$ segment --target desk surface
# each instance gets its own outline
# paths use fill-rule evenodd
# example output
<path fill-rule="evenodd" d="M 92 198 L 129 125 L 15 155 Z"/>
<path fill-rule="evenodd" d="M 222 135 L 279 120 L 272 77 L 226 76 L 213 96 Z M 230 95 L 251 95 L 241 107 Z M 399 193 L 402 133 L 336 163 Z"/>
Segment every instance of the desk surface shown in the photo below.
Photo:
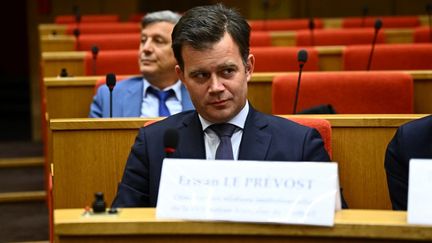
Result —
<path fill-rule="evenodd" d="M 336 212 L 334 227 L 323 227 L 291 225 L 224 222 L 204 222 L 173 220 L 159 220 L 155 218 L 155 208 L 126 208 L 120 209 L 119 215 L 107 215 L 83 216 L 84 209 L 55 209 L 55 233 L 59 238 L 70 236 L 98 236 L 133 235 L 171 235 L 172 238 L 186 235 L 191 237 L 200 235 L 215 236 L 233 236 L 242 237 L 252 236 L 256 238 L 263 237 L 315 237 L 350 238 L 355 238 L 388 240 L 392 239 L 415 240 L 432 240 L 432 226 L 409 225 L 406 221 L 407 213 L 401 211 L 379 210 L 344 210 Z"/>

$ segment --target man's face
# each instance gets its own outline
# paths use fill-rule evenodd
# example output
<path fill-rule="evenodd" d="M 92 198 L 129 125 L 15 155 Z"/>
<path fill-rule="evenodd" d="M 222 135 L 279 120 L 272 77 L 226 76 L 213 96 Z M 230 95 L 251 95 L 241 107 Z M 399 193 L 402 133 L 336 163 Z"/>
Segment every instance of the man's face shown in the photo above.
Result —
<path fill-rule="evenodd" d="M 229 34 L 225 33 L 224 37 L 220 41 L 209 48 L 204 50 L 197 50 L 188 45 L 182 46 L 182 55 L 184 62 L 184 71 L 177 64 L 176 72 L 188 90 L 196 110 L 207 120 L 216 123 L 226 122 L 238 114 L 245 104 L 247 100 L 247 83 L 250 79 L 253 70 L 254 60 L 253 55 L 249 55 L 247 68 L 243 62 L 238 47 Z"/>
<path fill-rule="evenodd" d="M 165 22 L 156 22 L 148 25 L 141 30 L 141 42 L 139 48 L 139 53 L 138 58 L 140 70 L 144 77 L 150 78 L 151 77 L 156 77 L 159 75 L 164 75 L 168 72 L 173 73 L 176 61 L 171 48 L 171 35 L 174 25 L 173 23 Z"/>

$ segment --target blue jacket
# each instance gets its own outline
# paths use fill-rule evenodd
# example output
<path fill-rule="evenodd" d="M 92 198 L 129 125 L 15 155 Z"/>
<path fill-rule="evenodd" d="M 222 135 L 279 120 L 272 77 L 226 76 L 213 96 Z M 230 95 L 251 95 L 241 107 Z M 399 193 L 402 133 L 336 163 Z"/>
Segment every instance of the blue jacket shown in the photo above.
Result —
<path fill-rule="evenodd" d="M 143 77 L 133 77 L 117 83 L 113 91 L 113 108 L 112 106 L 113 113 L 113 117 L 141 117 L 141 106 L 143 98 Z M 97 93 L 94 97 L 90 109 L 89 117 L 95 118 L 108 117 L 110 116 L 110 94 L 108 87 L 105 85 L 101 85 L 98 90 Z M 195 109 L 192 103 L 188 92 L 182 83 L 181 90 L 183 111 Z"/>

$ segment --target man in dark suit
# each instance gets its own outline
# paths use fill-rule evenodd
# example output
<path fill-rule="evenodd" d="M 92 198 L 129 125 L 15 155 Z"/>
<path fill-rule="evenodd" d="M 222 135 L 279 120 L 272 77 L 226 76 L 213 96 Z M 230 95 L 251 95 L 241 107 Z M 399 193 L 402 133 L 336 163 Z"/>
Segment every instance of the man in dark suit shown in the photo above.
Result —
<path fill-rule="evenodd" d="M 387 182 L 393 209 L 396 210 L 407 210 L 408 185 L 409 165 L 409 160 L 412 158 L 432 159 L 432 115 L 409 122 L 399 127 L 396 133 L 388 145 L 385 157 L 385 163 L 384 163 L 387 176 Z"/>
<path fill-rule="evenodd" d="M 112 207 L 156 207 L 162 162 L 165 156 L 162 134 L 169 128 L 175 128 L 179 134 L 179 142 L 173 158 L 209 159 L 229 158 L 235 160 L 301 161 L 330 161 L 322 140 L 317 131 L 282 118 L 263 114 L 255 110 L 247 100 L 247 83 L 250 79 L 253 71 L 255 60 L 253 55 L 249 53 L 250 27 L 244 18 L 236 12 L 221 5 L 196 7 L 186 12 L 175 27 L 172 34 L 172 47 L 177 61 L 176 72 L 189 92 L 196 111 L 183 112 L 169 117 L 161 121 L 140 129 L 127 162 L 122 180 Z M 217 128 L 220 124 L 227 125 L 231 128 L 228 153 L 221 153 L 221 147 L 227 148 L 226 143 Z"/>

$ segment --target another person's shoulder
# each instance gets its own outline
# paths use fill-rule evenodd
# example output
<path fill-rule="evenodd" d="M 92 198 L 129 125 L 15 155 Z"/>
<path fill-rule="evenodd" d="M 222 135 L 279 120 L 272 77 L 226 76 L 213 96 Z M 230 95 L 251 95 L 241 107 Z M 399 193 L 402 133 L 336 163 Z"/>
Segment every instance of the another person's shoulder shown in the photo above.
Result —
<path fill-rule="evenodd" d="M 416 131 L 421 132 L 419 129 L 426 129 L 428 128 L 432 129 L 432 115 L 431 115 L 411 121 L 401 126 L 404 130 Z"/>
<path fill-rule="evenodd" d="M 310 132 L 308 131 L 313 130 L 313 128 L 306 126 L 294 121 L 287 118 L 282 117 L 273 115 L 270 115 L 258 112 L 258 114 L 264 118 L 267 122 L 269 126 L 279 133 L 290 132 L 290 133 L 294 132 L 303 133 Z"/>

